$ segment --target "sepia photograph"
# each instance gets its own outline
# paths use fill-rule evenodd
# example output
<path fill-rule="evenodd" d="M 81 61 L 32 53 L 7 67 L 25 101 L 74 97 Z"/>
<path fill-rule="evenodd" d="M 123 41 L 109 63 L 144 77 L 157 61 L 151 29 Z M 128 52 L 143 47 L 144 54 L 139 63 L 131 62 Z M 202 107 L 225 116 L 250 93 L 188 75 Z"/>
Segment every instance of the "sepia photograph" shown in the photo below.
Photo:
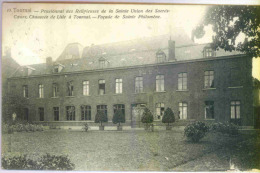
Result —
<path fill-rule="evenodd" d="M 145 172 L 149 171 L 164 172 L 233 172 L 243 171 L 260 172 L 260 166 L 260 5 L 254 5 L 208 5 L 157 3 L 100 3 L 18 2 L 3 2 L 2 7 L 2 33 L 1 82 L 1 171 L 29 170 L 34 171 L 98 171 Z"/>

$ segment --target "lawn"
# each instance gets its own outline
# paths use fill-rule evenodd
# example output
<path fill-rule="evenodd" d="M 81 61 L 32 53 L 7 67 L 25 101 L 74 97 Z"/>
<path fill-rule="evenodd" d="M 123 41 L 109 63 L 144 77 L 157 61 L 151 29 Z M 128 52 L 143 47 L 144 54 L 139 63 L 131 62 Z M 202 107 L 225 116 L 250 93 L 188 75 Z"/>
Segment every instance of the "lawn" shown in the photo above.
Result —
<path fill-rule="evenodd" d="M 259 148 L 259 136 L 245 135 L 240 135 L 236 137 L 225 136 L 218 134 L 211 134 L 201 140 L 203 141 L 196 144 L 187 141 L 183 134 L 183 129 L 175 128 L 171 131 L 162 130 L 153 132 L 140 130 L 129 130 L 120 132 L 116 131 L 90 131 L 86 132 L 63 130 L 50 130 L 42 132 L 32 132 L 34 133 L 23 132 L 12 134 L 12 153 L 8 152 L 8 142 L 10 134 L 2 134 L 2 154 L 8 156 L 20 154 L 26 154 L 32 158 L 36 158 L 46 153 L 59 155 L 63 154 L 68 155 L 76 166 L 75 170 L 104 171 L 171 171 L 176 170 L 187 171 L 192 169 L 197 171 L 202 170 L 225 170 L 229 169 L 229 163 L 230 157 L 241 169 L 260 168 L 256 159 L 259 159 L 259 152 L 253 152 L 248 156 L 249 151 Z M 250 141 L 243 144 L 243 141 Z M 245 149 L 243 145 L 248 145 Z M 237 145 L 243 146 L 233 147 Z"/>

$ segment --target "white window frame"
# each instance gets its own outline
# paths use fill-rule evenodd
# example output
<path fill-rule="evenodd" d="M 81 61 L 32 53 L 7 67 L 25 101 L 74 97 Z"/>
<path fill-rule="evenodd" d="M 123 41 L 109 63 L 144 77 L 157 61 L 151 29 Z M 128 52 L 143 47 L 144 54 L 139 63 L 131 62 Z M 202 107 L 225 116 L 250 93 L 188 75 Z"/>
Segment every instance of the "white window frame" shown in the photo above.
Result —
<path fill-rule="evenodd" d="M 204 87 L 205 89 L 210 88 L 214 88 L 215 82 L 214 80 L 215 76 L 215 72 L 212 70 L 206 70 L 208 71 L 204 71 Z"/>
<path fill-rule="evenodd" d="M 44 98 L 44 85 L 43 84 L 39 84 L 38 86 L 39 94 L 39 98 Z"/>
<path fill-rule="evenodd" d="M 122 78 L 119 78 L 115 79 L 115 93 L 117 94 L 121 94 L 122 92 L 123 82 Z"/>
<path fill-rule="evenodd" d="M 178 76 L 178 90 L 187 90 L 187 72 L 181 72 L 183 73 L 179 73 Z"/>
<path fill-rule="evenodd" d="M 143 93 L 143 77 L 142 76 L 139 76 L 135 77 L 135 93 Z"/>
<path fill-rule="evenodd" d="M 165 104 L 163 103 L 156 103 L 156 119 L 158 120 L 162 120 L 163 114 L 164 116 L 165 108 Z"/>
<path fill-rule="evenodd" d="M 231 101 L 230 104 L 230 110 L 231 110 L 230 114 L 230 118 L 233 119 L 241 119 L 241 102 L 236 100 L 237 101 Z"/>
<path fill-rule="evenodd" d="M 179 118 L 182 119 L 187 119 L 188 111 L 188 106 L 187 102 L 179 102 Z"/>
<path fill-rule="evenodd" d="M 87 80 L 82 82 L 83 88 L 83 94 L 84 96 L 88 96 L 89 94 L 89 81 Z"/>
<path fill-rule="evenodd" d="M 165 87 L 164 80 L 164 75 L 156 75 L 156 92 L 164 92 L 165 90 L 164 85 Z"/>

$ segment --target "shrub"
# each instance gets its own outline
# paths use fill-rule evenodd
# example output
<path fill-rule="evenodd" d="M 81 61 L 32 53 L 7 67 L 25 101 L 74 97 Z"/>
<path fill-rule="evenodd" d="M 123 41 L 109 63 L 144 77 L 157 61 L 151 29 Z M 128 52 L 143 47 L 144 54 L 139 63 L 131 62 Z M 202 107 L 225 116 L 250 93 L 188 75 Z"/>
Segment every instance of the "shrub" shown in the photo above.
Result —
<path fill-rule="evenodd" d="M 31 159 L 27 158 L 27 156 L 25 155 L 21 156 L 17 156 L 9 158 L 3 157 L 2 160 L 2 166 L 4 169 L 19 170 L 72 170 L 75 168 L 75 164 L 71 163 L 70 158 L 69 160 L 68 156 L 59 156 L 47 154 L 42 156 L 37 160 L 35 161 Z"/>
<path fill-rule="evenodd" d="M 239 126 L 236 125 L 232 123 L 225 123 L 217 122 L 219 123 L 215 123 L 210 126 L 210 130 L 213 132 L 219 132 L 223 134 L 234 135 L 238 135 L 239 133 Z"/>
<path fill-rule="evenodd" d="M 115 113 L 112 120 L 114 124 L 115 124 L 119 123 L 119 127 L 121 122 L 122 123 L 125 123 L 125 116 L 122 111 L 121 109 L 118 109 Z"/>
<path fill-rule="evenodd" d="M 175 122 L 175 117 L 173 111 L 169 108 L 168 107 L 164 113 L 162 120 L 163 123 L 168 123 L 168 127 L 170 122 L 171 123 Z"/>
<path fill-rule="evenodd" d="M 205 136 L 209 129 L 209 127 L 203 122 L 198 121 L 193 123 L 192 123 L 186 126 L 184 130 L 184 135 L 188 138 L 192 140 L 193 142 L 197 142 Z"/>
<path fill-rule="evenodd" d="M 51 155 L 47 153 L 47 154 L 42 156 L 39 161 L 37 166 L 39 170 L 73 170 L 75 168 L 75 164 L 71 163 L 70 158 L 69 160 L 68 156 L 61 156 Z"/>
<path fill-rule="evenodd" d="M 11 158 L 7 158 L 3 157 L 2 160 L 2 168 L 6 169 L 17 170 L 32 170 L 36 168 L 34 167 L 38 164 L 36 162 L 32 160 L 27 158 L 26 155 L 22 155 L 24 156 L 16 156 Z"/>
<path fill-rule="evenodd" d="M 148 124 L 153 122 L 153 116 L 151 112 L 148 108 L 145 108 L 142 116 L 141 121 L 142 123 L 146 123 L 147 127 L 148 125 Z"/>
<path fill-rule="evenodd" d="M 43 125 L 39 124 L 40 125 L 36 125 L 36 131 L 43 131 Z"/>
<path fill-rule="evenodd" d="M 95 123 L 100 123 L 102 127 L 102 123 L 104 122 L 108 122 L 108 120 L 107 115 L 103 112 L 105 111 L 98 111 L 95 117 Z"/>
<path fill-rule="evenodd" d="M 88 131 L 89 129 L 89 125 L 86 123 L 85 123 L 82 129 L 85 131 Z"/>

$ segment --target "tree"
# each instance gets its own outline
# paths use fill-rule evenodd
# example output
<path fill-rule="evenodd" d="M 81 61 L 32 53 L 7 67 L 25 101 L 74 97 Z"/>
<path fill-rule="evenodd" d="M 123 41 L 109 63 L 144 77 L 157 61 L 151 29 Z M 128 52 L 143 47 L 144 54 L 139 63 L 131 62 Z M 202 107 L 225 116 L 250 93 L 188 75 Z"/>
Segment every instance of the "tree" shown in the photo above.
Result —
<path fill-rule="evenodd" d="M 148 128 L 148 124 L 153 122 L 153 116 L 151 112 L 148 108 L 145 108 L 142 116 L 141 121 L 142 123 L 146 123 L 146 124 Z"/>
<path fill-rule="evenodd" d="M 108 122 L 108 120 L 107 116 L 104 111 L 98 111 L 95 117 L 95 123 L 100 123 L 101 127 L 102 125 L 103 122 Z"/>
<path fill-rule="evenodd" d="M 213 37 L 213 41 L 212 48 L 218 50 L 220 47 L 226 51 L 239 51 L 248 55 L 255 57 L 259 57 L 260 55 L 260 6 L 242 6 L 236 5 L 238 6 L 224 5 L 216 5 L 208 8 L 203 23 L 199 24 L 193 31 L 193 35 L 197 38 L 201 38 L 205 35 L 204 27 L 208 25 L 212 25 L 213 32 L 215 32 L 215 36 Z M 244 34 L 246 39 L 238 42 L 237 38 L 240 34 Z"/>
<path fill-rule="evenodd" d="M 175 122 L 175 117 L 173 111 L 172 112 L 171 108 L 167 108 L 165 112 L 164 113 L 162 120 L 163 123 L 168 123 L 168 127 L 170 122 L 171 123 Z"/>
<path fill-rule="evenodd" d="M 112 120 L 114 124 L 115 124 L 119 123 L 119 127 L 121 122 L 122 123 L 125 123 L 125 116 L 122 111 L 123 110 L 120 109 L 116 110 L 116 111 L 114 115 Z"/>

